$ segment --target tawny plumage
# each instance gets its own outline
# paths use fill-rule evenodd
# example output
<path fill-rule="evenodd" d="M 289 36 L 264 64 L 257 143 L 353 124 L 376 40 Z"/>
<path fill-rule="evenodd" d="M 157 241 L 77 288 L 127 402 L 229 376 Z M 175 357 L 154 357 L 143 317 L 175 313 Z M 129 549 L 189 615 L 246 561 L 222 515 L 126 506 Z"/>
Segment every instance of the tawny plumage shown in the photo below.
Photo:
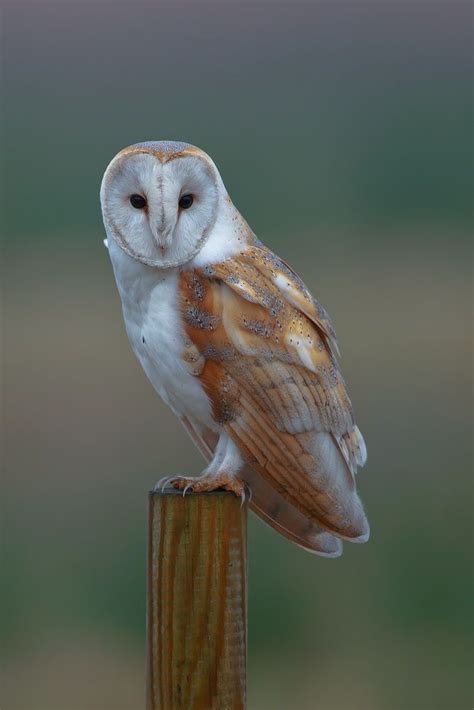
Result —
<path fill-rule="evenodd" d="M 186 333 L 201 359 L 199 376 L 212 403 L 214 418 L 223 425 L 250 465 L 257 470 L 276 491 L 308 518 L 316 520 L 327 528 L 348 539 L 360 537 L 365 524 L 365 517 L 355 490 L 354 475 L 357 465 L 363 463 L 363 443 L 354 422 L 351 406 L 330 342 L 335 336 L 327 315 L 287 266 L 264 247 L 249 245 L 247 249 L 227 261 L 200 270 L 184 271 L 180 277 L 181 308 L 183 313 Z"/>
<path fill-rule="evenodd" d="M 251 490 L 251 508 L 274 529 L 306 549 L 328 556 L 338 556 L 342 548 L 339 538 L 363 543 L 370 532 L 356 488 L 355 473 L 367 458 L 364 441 L 355 423 L 350 400 L 336 360 L 337 349 L 335 333 L 327 314 L 288 265 L 259 242 L 228 197 L 214 163 L 200 150 L 181 144 L 168 151 L 157 144 L 140 144 L 119 154 L 104 176 L 102 199 L 110 251 L 124 307 L 124 314 L 132 346 L 157 390 L 179 417 L 210 465 L 199 479 L 174 479 L 173 484 L 184 489 L 207 490 L 222 486 L 239 494 L 245 482 Z M 172 260 L 173 241 L 167 254 L 153 228 L 154 218 L 169 233 L 168 219 L 179 225 L 179 207 L 167 217 L 158 194 L 155 205 L 157 216 L 147 215 L 146 231 L 134 239 L 131 224 L 124 220 L 124 232 L 117 236 L 107 217 L 107 187 L 120 169 L 132 182 L 124 196 L 146 185 L 148 204 L 153 203 L 153 189 L 162 190 L 168 179 L 190 183 L 185 171 L 193 173 L 195 161 L 202 161 L 210 174 L 209 187 L 196 182 L 192 202 L 213 202 L 215 214 L 196 229 L 195 244 L 186 231 L 188 254 Z M 140 154 L 157 162 L 141 165 L 145 176 L 134 184 Z M 177 176 L 166 173 L 164 165 L 186 158 L 186 170 L 181 162 Z M 176 319 L 167 335 L 162 329 L 172 319 Z M 125 159 L 131 156 L 137 159 L 131 167 Z"/>

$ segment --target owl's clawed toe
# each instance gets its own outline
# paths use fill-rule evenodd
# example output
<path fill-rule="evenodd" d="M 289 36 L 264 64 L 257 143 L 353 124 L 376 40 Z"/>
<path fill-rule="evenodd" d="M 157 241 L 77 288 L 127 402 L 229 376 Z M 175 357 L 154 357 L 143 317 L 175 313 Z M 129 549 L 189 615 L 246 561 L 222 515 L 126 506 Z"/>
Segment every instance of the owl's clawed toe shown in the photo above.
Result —
<path fill-rule="evenodd" d="M 210 492 L 220 490 L 230 491 L 242 499 L 242 506 L 246 498 L 246 491 L 245 482 L 238 478 L 224 474 L 219 475 L 205 475 L 199 478 L 187 478 L 183 477 L 168 479 L 168 483 L 178 490 L 182 490 L 184 495 L 190 490 L 194 493 Z"/>
<path fill-rule="evenodd" d="M 184 479 L 184 477 L 167 476 L 160 479 L 155 485 L 153 489 L 153 492 L 164 493 L 165 489 L 170 485 L 174 486 L 174 483 L 179 480 Z M 188 480 L 190 479 L 185 479 Z"/>

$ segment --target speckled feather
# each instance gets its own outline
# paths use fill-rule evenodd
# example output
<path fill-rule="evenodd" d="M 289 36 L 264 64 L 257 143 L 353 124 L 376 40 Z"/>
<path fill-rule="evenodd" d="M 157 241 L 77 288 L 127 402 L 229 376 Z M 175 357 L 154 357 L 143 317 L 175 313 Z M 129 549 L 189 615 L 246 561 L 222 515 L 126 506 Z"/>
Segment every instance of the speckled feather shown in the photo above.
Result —
<path fill-rule="evenodd" d="M 214 418 L 224 426 L 251 466 L 287 501 L 310 521 L 346 539 L 367 539 L 368 527 L 364 512 L 355 488 L 354 472 L 365 460 L 365 445 L 355 424 L 351 405 L 331 344 L 335 342 L 335 334 L 326 313 L 284 262 L 261 245 L 250 245 L 238 255 L 212 266 L 212 277 L 205 268 L 182 272 L 180 279 L 181 303 L 187 337 L 202 360 L 199 375 L 212 404 Z"/>

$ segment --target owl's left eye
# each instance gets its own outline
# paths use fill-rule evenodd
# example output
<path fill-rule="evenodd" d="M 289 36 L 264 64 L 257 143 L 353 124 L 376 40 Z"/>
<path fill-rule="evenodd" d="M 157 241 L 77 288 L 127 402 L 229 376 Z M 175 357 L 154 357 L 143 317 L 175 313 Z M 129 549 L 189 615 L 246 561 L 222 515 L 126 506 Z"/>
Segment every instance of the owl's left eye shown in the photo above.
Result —
<path fill-rule="evenodd" d="M 188 209 L 192 206 L 194 199 L 193 195 L 191 194 L 186 194 L 182 195 L 179 201 L 179 207 L 182 209 Z"/>
<path fill-rule="evenodd" d="M 129 199 L 132 206 L 136 209 L 143 209 L 146 205 L 147 203 L 146 198 L 139 194 L 132 194 Z"/>

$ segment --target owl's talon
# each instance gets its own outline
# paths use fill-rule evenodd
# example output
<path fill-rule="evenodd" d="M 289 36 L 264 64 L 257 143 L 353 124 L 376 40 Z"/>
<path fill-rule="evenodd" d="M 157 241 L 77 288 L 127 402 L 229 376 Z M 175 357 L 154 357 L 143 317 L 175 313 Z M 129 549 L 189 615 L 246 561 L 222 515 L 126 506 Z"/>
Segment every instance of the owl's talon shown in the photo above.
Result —
<path fill-rule="evenodd" d="M 240 495 L 241 499 L 241 509 L 246 503 L 248 504 L 250 503 L 252 496 L 252 492 L 250 486 L 245 482 Z"/>
<path fill-rule="evenodd" d="M 248 502 L 247 500 L 248 505 L 250 505 L 252 498 L 252 491 L 251 487 L 247 484 L 246 485 L 246 489 L 248 493 Z"/>
<path fill-rule="evenodd" d="M 187 491 L 189 490 L 193 490 L 193 487 L 191 483 L 188 483 L 185 487 L 183 491 L 182 496 L 185 497 Z"/>
<path fill-rule="evenodd" d="M 168 483 L 171 479 L 172 478 L 171 476 L 167 476 L 158 480 L 158 481 L 153 488 L 153 492 L 156 492 L 163 493 Z"/>

